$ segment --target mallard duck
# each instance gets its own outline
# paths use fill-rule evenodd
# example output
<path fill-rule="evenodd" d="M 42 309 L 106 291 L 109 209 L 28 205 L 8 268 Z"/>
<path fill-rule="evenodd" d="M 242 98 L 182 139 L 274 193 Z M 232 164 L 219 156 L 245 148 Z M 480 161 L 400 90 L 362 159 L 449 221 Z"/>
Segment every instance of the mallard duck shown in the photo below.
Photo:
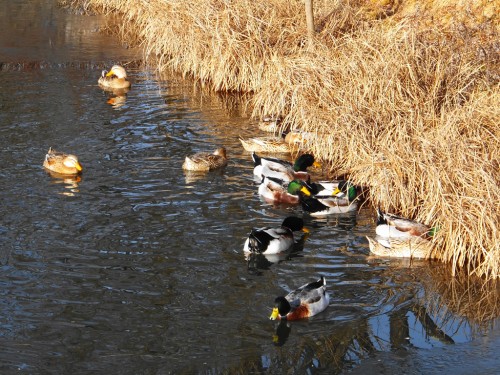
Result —
<path fill-rule="evenodd" d="M 260 129 L 267 132 L 277 132 L 279 129 L 280 124 L 282 120 L 281 116 L 264 116 L 260 122 L 259 123 L 259 129 Z"/>
<path fill-rule="evenodd" d="M 127 78 L 127 74 L 125 70 L 122 66 L 118 65 L 114 65 L 108 73 L 106 70 L 102 70 L 101 76 L 98 80 L 98 84 L 105 88 L 118 89 L 129 88 L 131 85 L 130 81 Z"/>
<path fill-rule="evenodd" d="M 67 154 L 62 152 L 59 152 L 50 147 L 46 155 L 44 160 L 43 165 L 47 170 L 60 174 L 65 175 L 73 175 L 80 174 L 83 169 L 76 156 L 71 154 Z"/>
<path fill-rule="evenodd" d="M 290 216 L 285 218 L 280 227 L 274 227 L 254 228 L 249 235 L 244 244 L 244 252 L 247 253 L 274 254 L 282 253 L 291 249 L 295 242 L 293 232 L 302 230 L 307 232 L 303 225 L 304 224 L 302 219 L 294 216 Z"/>
<path fill-rule="evenodd" d="M 278 178 L 284 181 L 291 181 L 295 179 L 309 180 L 309 175 L 306 170 L 311 166 L 320 167 L 319 163 L 315 162 L 313 154 L 304 154 L 298 157 L 293 165 L 289 162 L 281 159 L 262 157 L 253 152 L 252 154 L 252 158 L 254 162 L 254 175 L 260 178 L 264 175 L 267 176 Z"/>
<path fill-rule="evenodd" d="M 277 297 L 274 302 L 275 306 L 270 317 L 271 320 L 294 320 L 311 317 L 325 310 L 329 304 L 329 296 L 326 290 L 326 282 L 323 276 L 317 281 L 306 284 L 288 294 L 289 295 Z"/>
<path fill-rule="evenodd" d="M 367 237 L 369 244 L 370 252 L 377 256 L 386 257 L 411 258 L 433 258 L 432 249 L 433 251 L 433 246 L 432 242 L 418 236 L 403 238 L 386 238 L 378 237 L 374 238 Z"/>
<path fill-rule="evenodd" d="M 377 219 L 376 234 L 382 237 L 389 238 L 401 238 L 418 237 L 427 238 L 433 235 L 434 230 L 426 225 L 419 222 L 392 214 L 383 212 L 379 207 L 377 210 Z"/>
<path fill-rule="evenodd" d="M 183 170 L 196 171 L 207 171 L 223 167 L 227 165 L 226 149 L 223 147 L 217 149 L 211 154 L 202 152 L 194 154 L 195 155 L 186 156 L 185 160 L 182 166 Z"/>
<path fill-rule="evenodd" d="M 240 138 L 240 141 L 246 151 L 256 152 L 273 153 L 289 153 L 290 150 L 288 145 L 283 138 L 279 137 L 256 137 L 252 138 L 244 139 Z"/>
<path fill-rule="evenodd" d="M 307 196 L 311 195 L 310 191 L 304 186 L 295 180 L 288 183 L 280 179 L 273 177 L 264 176 L 258 190 L 259 195 L 264 198 L 265 201 L 269 203 L 282 204 L 296 204 L 300 203 L 298 193 L 291 194 L 288 190 L 293 191 L 300 191 Z M 288 187 L 291 183 L 292 187 Z"/>
<path fill-rule="evenodd" d="M 357 188 L 348 181 L 343 180 L 338 183 L 338 187 L 329 194 L 321 194 L 321 191 L 315 195 L 308 196 L 301 191 L 289 186 L 288 191 L 291 194 L 298 194 L 299 196 L 301 205 L 303 210 L 313 216 L 322 216 L 332 214 L 346 213 L 357 210 Z"/>

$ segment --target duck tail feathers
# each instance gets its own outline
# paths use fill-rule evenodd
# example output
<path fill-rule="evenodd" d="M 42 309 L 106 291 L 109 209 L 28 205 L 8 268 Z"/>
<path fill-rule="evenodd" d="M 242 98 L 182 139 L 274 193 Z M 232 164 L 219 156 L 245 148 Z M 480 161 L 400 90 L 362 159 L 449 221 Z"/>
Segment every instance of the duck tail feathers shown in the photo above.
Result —
<path fill-rule="evenodd" d="M 322 275 L 319 280 L 312 282 L 304 286 L 305 289 L 308 290 L 313 290 L 318 289 L 326 285 L 326 282 L 324 277 Z"/>
<path fill-rule="evenodd" d="M 377 208 L 377 225 L 382 225 L 387 224 L 387 220 L 385 216 L 385 214 L 381 209 L 379 205 Z"/>
<path fill-rule="evenodd" d="M 251 235 L 250 235 L 248 243 L 248 250 L 252 253 L 261 253 L 259 245 L 259 242 L 257 238 Z"/>
<path fill-rule="evenodd" d="M 252 159 L 254 163 L 254 167 L 260 165 L 261 165 L 261 157 L 259 156 L 254 152 L 252 152 Z"/>
<path fill-rule="evenodd" d="M 248 238 L 248 248 L 250 252 L 255 253 L 261 253 L 265 252 L 270 242 L 270 238 L 268 234 L 264 231 L 253 229 L 250 234 Z"/>

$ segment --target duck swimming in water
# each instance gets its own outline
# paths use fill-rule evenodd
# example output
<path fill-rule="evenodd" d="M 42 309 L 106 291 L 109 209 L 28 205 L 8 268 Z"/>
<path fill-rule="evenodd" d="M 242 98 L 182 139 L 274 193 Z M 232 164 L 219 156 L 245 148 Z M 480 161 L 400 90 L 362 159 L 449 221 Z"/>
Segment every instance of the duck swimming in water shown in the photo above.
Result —
<path fill-rule="evenodd" d="M 329 296 L 326 290 L 326 282 L 323 276 L 317 281 L 306 284 L 284 296 L 277 297 L 274 302 L 275 306 L 269 319 L 274 320 L 278 319 L 283 320 L 296 320 L 311 317 L 325 310 L 329 304 Z"/>
<path fill-rule="evenodd" d="M 184 170 L 193 171 L 207 171 L 216 169 L 221 168 L 227 165 L 228 160 L 226 154 L 226 149 L 223 147 L 217 149 L 211 154 L 202 152 L 191 155 L 186 157 L 182 167 Z"/>
<path fill-rule="evenodd" d="M 50 147 L 46 155 L 44 160 L 43 165 L 49 171 L 64 175 L 76 175 L 81 173 L 83 169 L 81 165 L 78 160 L 77 156 L 71 154 L 67 154 L 63 152 L 59 152 Z"/>
<path fill-rule="evenodd" d="M 240 141 L 246 151 L 256 152 L 273 153 L 289 153 L 290 151 L 289 146 L 282 137 L 255 137 L 244 139 L 240 138 Z"/>
<path fill-rule="evenodd" d="M 290 216 L 285 218 L 280 227 L 272 227 L 254 228 L 249 235 L 244 244 L 244 252 L 248 253 L 271 254 L 278 254 L 289 250 L 295 245 L 294 232 L 297 231 L 303 231 L 307 232 L 303 225 L 304 224 L 302 219 L 294 216 Z"/>
<path fill-rule="evenodd" d="M 104 88 L 111 89 L 125 89 L 130 87 L 131 85 L 130 81 L 127 78 L 127 74 L 125 70 L 122 66 L 118 65 L 114 65 L 109 72 L 104 70 L 102 72 L 101 76 L 98 80 L 98 84 Z"/>
<path fill-rule="evenodd" d="M 379 207 L 377 210 L 377 221 L 376 232 L 377 236 L 375 238 L 367 237 L 369 244 L 370 252 L 375 255 L 385 257 L 410 258 L 433 258 L 433 244 L 430 239 L 435 234 L 436 229 L 416 221 L 389 213 L 383 212 Z"/>
<path fill-rule="evenodd" d="M 427 259 L 434 258 L 433 251 L 433 243 L 426 239 L 417 236 L 404 238 L 394 238 L 396 237 L 389 238 L 377 237 L 373 238 L 366 236 L 369 243 L 370 252 L 374 255 L 382 257 L 407 258 L 414 258 Z"/>
<path fill-rule="evenodd" d="M 299 204 L 300 200 L 297 192 L 300 191 L 307 196 L 311 195 L 310 191 L 304 186 L 296 180 L 289 182 L 289 183 L 274 177 L 263 176 L 262 182 L 259 186 L 258 191 L 259 194 L 266 202 L 274 204 L 289 204 L 294 205 Z"/>

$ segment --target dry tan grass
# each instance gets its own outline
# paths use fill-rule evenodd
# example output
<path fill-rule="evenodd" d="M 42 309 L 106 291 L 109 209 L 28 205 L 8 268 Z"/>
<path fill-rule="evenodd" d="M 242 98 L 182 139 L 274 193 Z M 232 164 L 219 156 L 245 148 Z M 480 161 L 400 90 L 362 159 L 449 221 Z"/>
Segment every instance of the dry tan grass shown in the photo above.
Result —
<path fill-rule="evenodd" d="M 347 175 L 357 183 L 369 186 L 372 204 L 440 227 L 435 239 L 441 260 L 452 264 L 453 273 L 464 267 L 468 273 L 493 278 L 500 278 L 499 190 L 500 140 L 500 91 L 499 22 L 500 0 L 475 2 L 443 0 L 428 1 L 380 0 L 324 0 L 315 2 L 316 36 L 314 44 L 306 43 L 307 34 L 303 2 L 286 0 L 254 1 L 201 0 L 196 2 L 151 0 L 147 2 L 96 0 L 66 0 L 70 4 L 103 12 L 121 12 L 125 18 L 122 35 L 143 45 L 148 57 L 155 60 L 160 69 L 174 69 L 218 91 L 240 91 L 253 93 L 251 104 L 255 118 L 272 112 L 284 115 L 282 127 L 292 126 L 317 135 L 310 149 L 318 158 L 331 164 L 331 175 Z"/>

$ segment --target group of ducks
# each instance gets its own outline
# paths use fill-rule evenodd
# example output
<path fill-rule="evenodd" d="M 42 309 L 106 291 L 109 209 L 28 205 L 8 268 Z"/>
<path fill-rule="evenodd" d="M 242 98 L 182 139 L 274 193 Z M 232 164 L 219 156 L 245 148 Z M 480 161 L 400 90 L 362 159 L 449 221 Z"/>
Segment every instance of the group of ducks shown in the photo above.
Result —
<path fill-rule="evenodd" d="M 359 188 L 347 180 L 311 182 L 311 176 L 306 169 L 320 166 L 311 154 L 303 154 L 297 158 L 293 164 L 281 159 L 260 156 L 253 152 L 252 157 L 254 168 L 253 172 L 259 181 L 258 193 L 267 202 L 277 204 L 301 205 L 304 212 L 312 216 L 320 216 L 352 212 L 358 210 Z M 376 230 L 377 238 L 368 238 L 370 249 L 373 254 L 381 256 L 415 258 L 429 258 L 431 228 L 418 222 L 384 212 L 379 209 Z M 295 320 L 313 316 L 326 309 L 329 303 L 325 277 L 304 285 L 285 296 L 277 297 L 270 319 Z M 260 254 L 264 255 L 285 254 L 293 249 L 296 243 L 294 233 L 300 231 L 307 232 L 302 218 L 290 216 L 285 218 L 279 227 L 253 228 L 243 246 L 243 251 L 247 254 Z M 186 157 L 183 168 L 187 170 L 206 171 L 223 167 L 228 163 L 225 149 L 221 148 L 216 150 L 213 154 L 201 153 Z"/>
<path fill-rule="evenodd" d="M 78 159 L 75 155 L 57 151 L 51 147 L 50 147 L 45 157 L 43 164 L 44 167 L 55 176 L 65 176 L 78 175 L 82 173 L 83 168 Z M 98 80 L 99 86 L 106 90 L 111 90 L 128 89 L 132 86 L 129 80 L 128 80 L 126 71 L 121 65 L 113 65 L 110 71 L 103 70 Z"/>
<path fill-rule="evenodd" d="M 301 205 L 304 212 L 312 216 L 320 216 L 350 212 L 358 210 L 358 187 L 345 180 L 312 182 L 307 169 L 312 166 L 320 166 L 311 154 L 304 154 L 298 157 L 293 164 L 281 159 L 260 156 L 253 152 L 254 174 L 260 181 L 258 192 L 267 202 Z M 376 231 L 377 237 L 373 238 L 368 237 L 370 250 L 374 255 L 393 257 L 418 258 L 430 258 L 432 246 L 429 240 L 435 230 L 415 221 L 378 210 Z M 326 290 L 326 280 L 321 276 L 319 280 L 306 284 L 284 296 L 276 297 L 270 319 L 293 320 L 311 317 L 325 310 L 329 304 L 329 296 Z M 253 228 L 244 244 L 244 252 L 248 254 L 279 254 L 289 252 L 295 244 L 294 232 L 302 231 L 307 232 L 302 219 L 295 216 L 286 217 L 280 227 Z M 49 148 L 44 161 L 43 166 L 52 173 L 65 176 L 82 174 L 83 168 L 76 156 Z M 210 153 L 197 153 L 186 157 L 182 167 L 186 171 L 204 172 L 224 167 L 228 162 L 225 148 L 221 147 Z M 124 67 L 115 64 L 109 72 L 104 71 L 98 81 L 101 87 L 110 89 L 131 88 Z"/>

